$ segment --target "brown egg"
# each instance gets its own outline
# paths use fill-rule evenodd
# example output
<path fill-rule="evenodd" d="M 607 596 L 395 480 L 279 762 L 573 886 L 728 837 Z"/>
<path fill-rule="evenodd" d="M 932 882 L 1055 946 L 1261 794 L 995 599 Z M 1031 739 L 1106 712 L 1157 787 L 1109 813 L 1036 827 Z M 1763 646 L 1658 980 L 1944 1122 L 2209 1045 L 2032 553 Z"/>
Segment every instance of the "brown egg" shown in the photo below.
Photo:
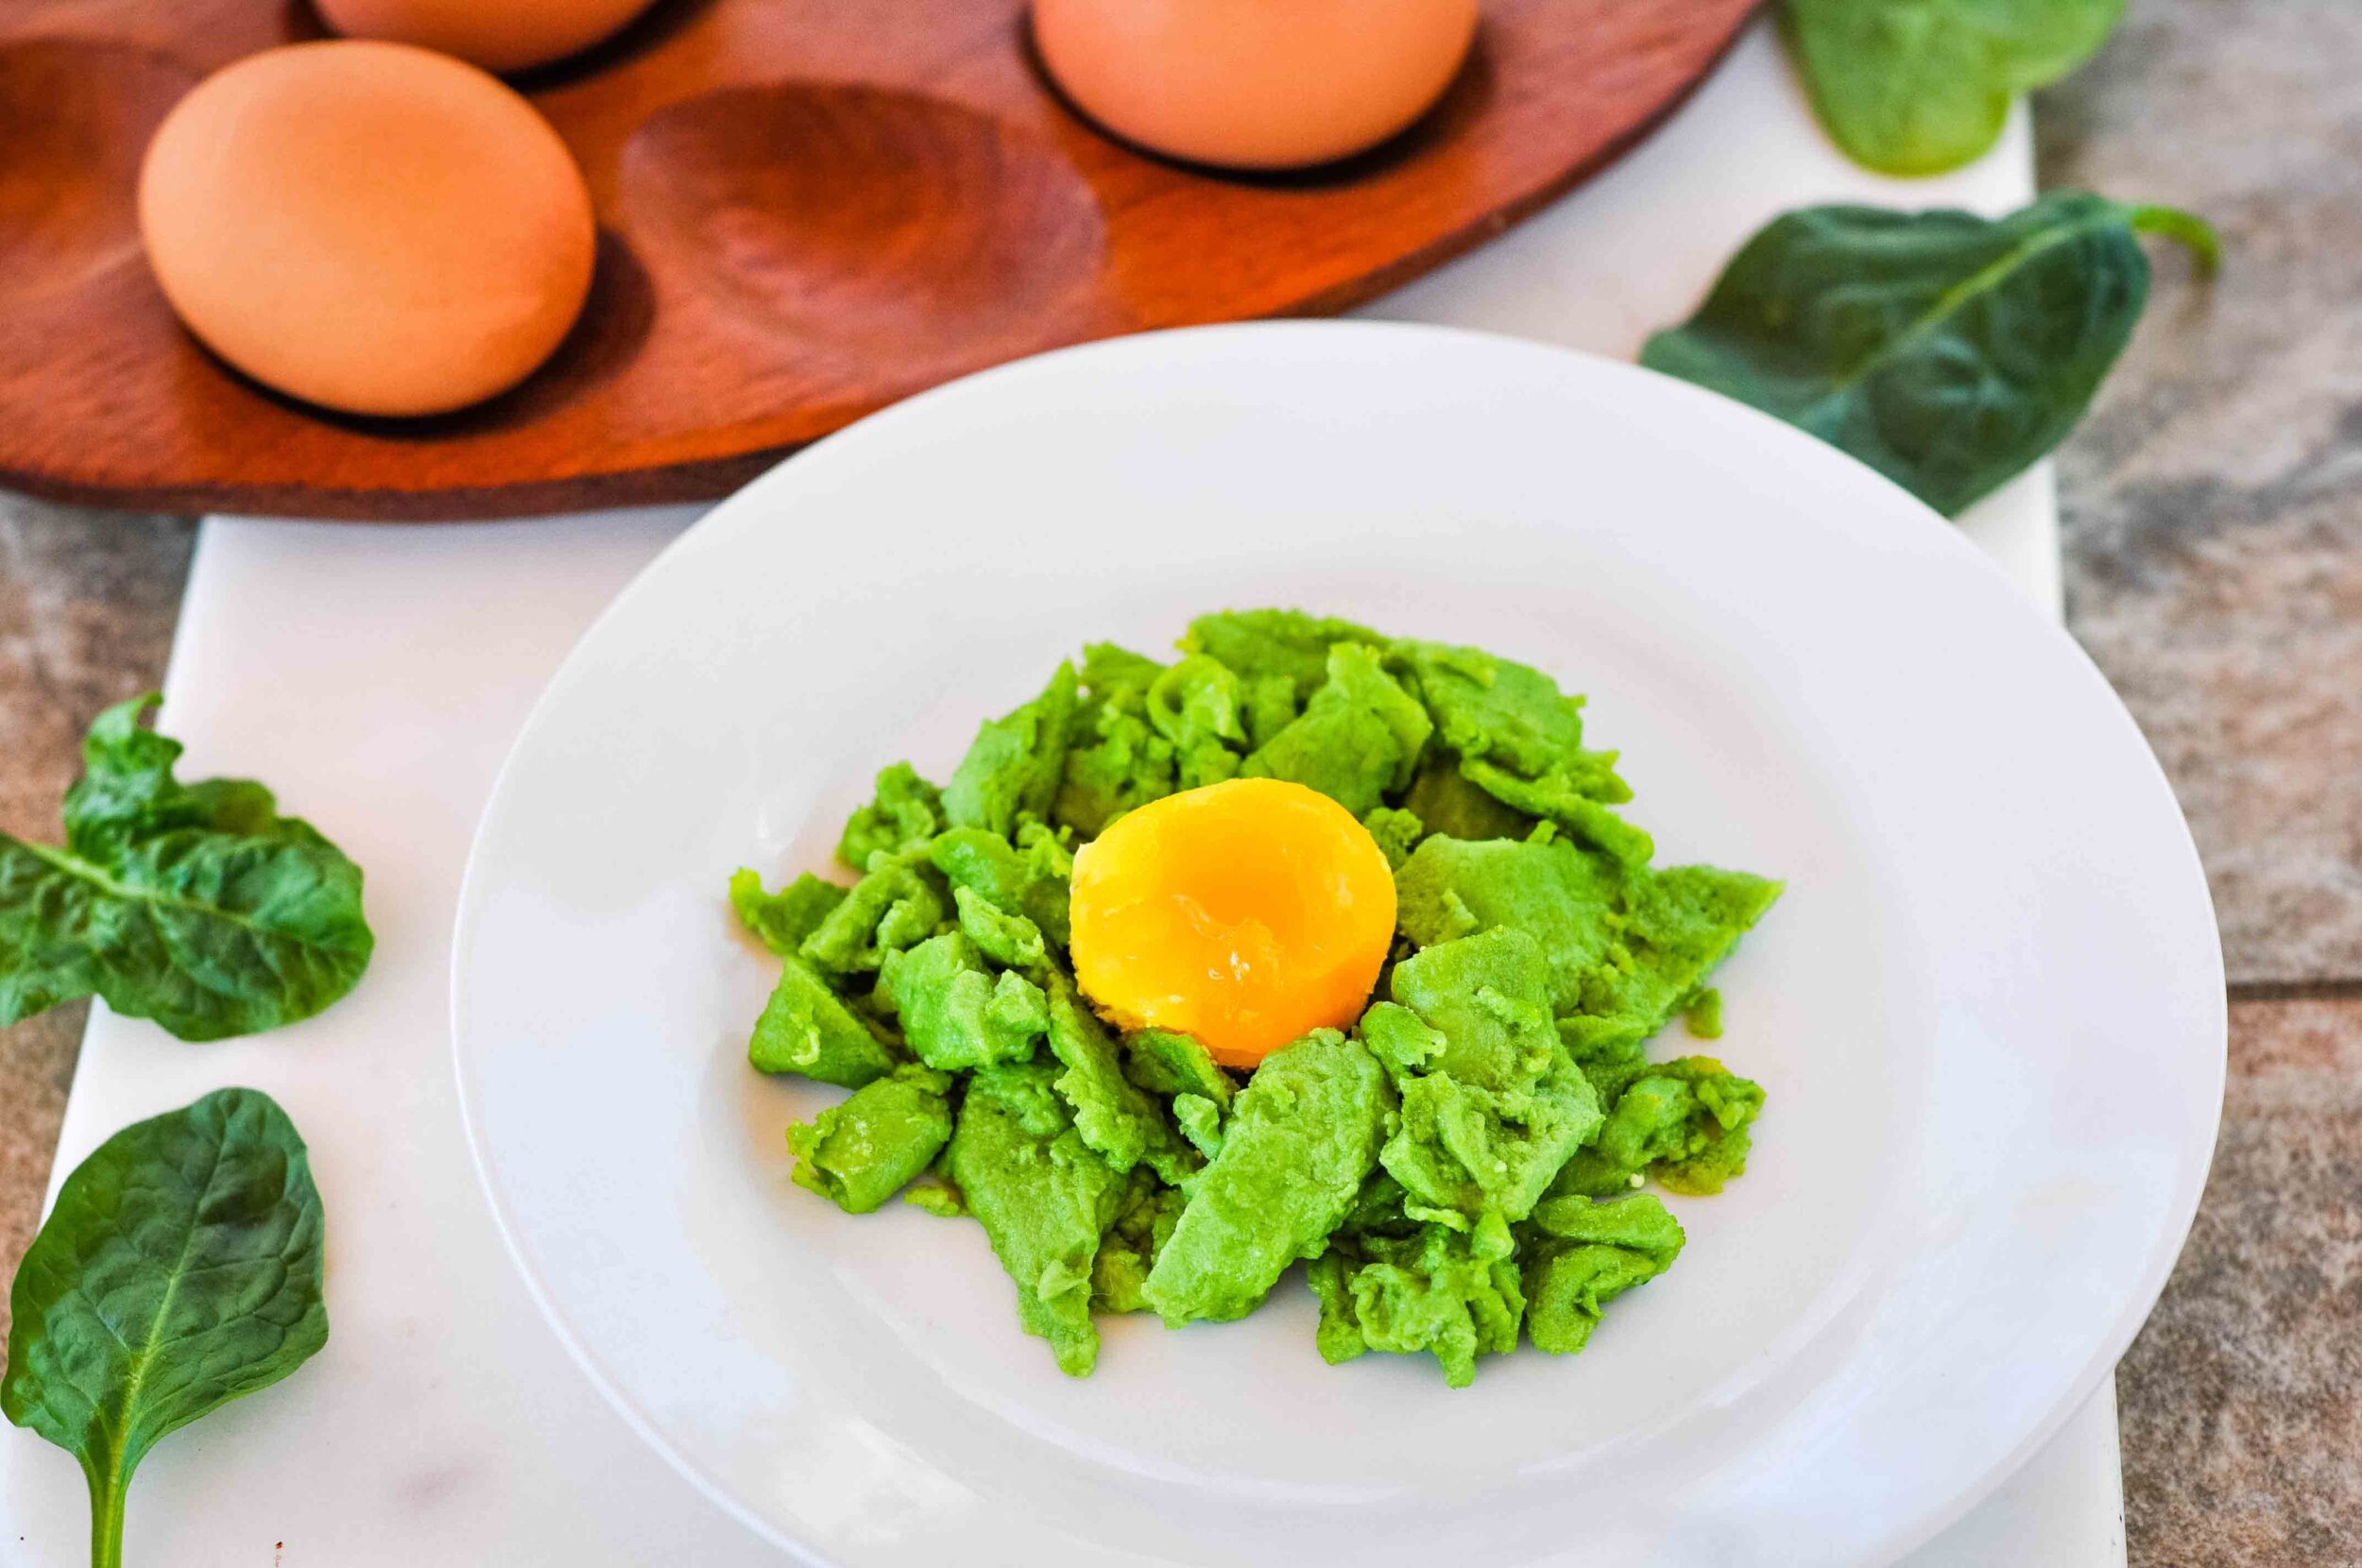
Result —
<path fill-rule="evenodd" d="M 1202 163 L 1253 169 L 1301 167 L 1330 162 L 1376 145 L 1410 126 L 1444 94 L 1471 46 L 1479 0 L 1033 0 L 1036 46 L 1051 74 L 1077 106 L 1113 133 L 1155 151 Z"/>
<path fill-rule="evenodd" d="M 332 27 L 349 36 L 411 43 L 455 56 L 496 72 L 513 72 L 570 56 L 617 32 L 648 6 L 651 0 L 317 0 L 317 9 Z"/>
<path fill-rule="evenodd" d="M 581 309 L 591 277 L 597 230 L 586 186 L 565 145 L 524 99 L 480 69 L 401 43 L 335 41 L 286 46 L 240 60 L 199 84 L 166 116 L 148 147 L 138 193 L 141 230 L 154 275 L 185 325 L 222 358 L 264 383 L 303 400 L 351 413 L 407 416 L 447 411 L 484 400 L 522 381 L 557 347 Z"/>

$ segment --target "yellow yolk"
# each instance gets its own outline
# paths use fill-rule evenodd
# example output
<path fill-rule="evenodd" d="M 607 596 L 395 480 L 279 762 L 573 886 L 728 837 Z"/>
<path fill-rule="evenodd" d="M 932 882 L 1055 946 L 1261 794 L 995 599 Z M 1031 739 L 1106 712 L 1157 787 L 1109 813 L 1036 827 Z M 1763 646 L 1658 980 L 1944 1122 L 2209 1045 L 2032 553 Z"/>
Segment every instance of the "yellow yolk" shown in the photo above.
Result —
<path fill-rule="evenodd" d="M 1317 1027 L 1349 1027 L 1362 1012 L 1392 942 L 1396 915 L 1390 866 L 1370 834 L 1343 806 L 1302 785 L 1273 779 L 1235 779 L 1165 797 L 1126 814 L 1077 854 L 1071 892 L 1071 949 L 1079 985 L 1103 1013 L 1125 1029 L 1154 1027 L 1191 1033 L 1224 1065 L 1245 1068 Z"/>

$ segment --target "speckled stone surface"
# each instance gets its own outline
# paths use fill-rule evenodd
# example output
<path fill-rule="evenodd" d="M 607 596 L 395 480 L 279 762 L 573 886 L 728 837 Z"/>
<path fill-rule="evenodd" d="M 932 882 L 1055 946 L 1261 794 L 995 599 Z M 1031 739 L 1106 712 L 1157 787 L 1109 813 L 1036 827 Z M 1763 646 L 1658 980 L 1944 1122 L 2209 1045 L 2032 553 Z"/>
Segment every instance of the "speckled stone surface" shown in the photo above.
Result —
<path fill-rule="evenodd" d="M 2088 423 L 2062 453 L 2071 623 L 2132 707 L 2172 777 L 2209 866 L 2234 984 L 2232 1082 L 2220 1150 L 2199 1223 L 2156 1314 L 2119 1372 L 2131 1557 L 2137 1568 L 2251 1568 L 2362 1562 L 2362 7 L 2353 0 L 2140 0 L 2100 61 L 2036 103 L 2044 180 L 2199 209 L 2223 229 L 2229 266 L 2211 290 L 2185 289 L 2182 259 L 2161 252 L 2159 301 Z M 191 538 L 185 522 L 76 512 L 0 498 L 0 828 L 50 834 L 82 722 L 100 706 L 154 683 L 162 670 Z M 82 1017 L 77 1007 L 0 1032 L 0 1277 L 11 1271 L 36 1218 Z"/>
<path fill-rule="evenodd" d="M 2216 893 L 2232 981 L 2288 984 L 2362 978 L 2362 7 L 2352 0 L 2137 0 L 2120 32 L 2087 70 L 2037 98 L 2038 165 L 2045 181 L 2187 207 L 2214 218 L 2224 238 L 2226 265 L 2211 290 L 2167 286 L 2089 419 L 2062 453 L 2071 623 L 2142 722 L 2188 812 Z M 2181 258 L 2160 253 L 2160 273 L 2184 271 Z"/>
<path fill-rule="evenodd" d="M 2227 265 L 2210 290 L 2166 289 L 2124 361 L 2061 459 L 2070 623 L 2134 710 L 2186 810 L 2215 892 L 2234 999 L 2230 1085 L 2219 1150 L 2199 1219 L 2157 1311 L 2118 1372 L 2130 1558 L 2141 1568 L 2362 1563 L 2362 9 L 2349 0 L 2142 0 L 2097 63 L 2036 101 L 2039 159 L 2045 181 L 2194 208 L 2222 229 Z"/>
<path fill-rule="evenodd" d="M 60 797 L 78 769 L 78 742 L 84 721 L 100 707 L 154 687 L 162 676 L 188 563 L 194 529 L 186 520 L 94 512 L 52 506 L 0 493 L 0 831 L 54 840 L 60 832 Z M 9 1278 L 36 1224 L 87 1007 L 77 1003 L 0 1031 L 0 1279 Z M 0 1338 L 8 1323 L 6 1301 L 0 1298 Z"/>
<path fill-rule="evenodd" d="M 2362 1564 L 2362 998 L 2246 1002 L 2234 1007 L 2230 1085 L 2219 1149 L 2199 1219 L 2161 1304 L 2117 1373 L 2131 1559 L 2152 1568 Z"/>

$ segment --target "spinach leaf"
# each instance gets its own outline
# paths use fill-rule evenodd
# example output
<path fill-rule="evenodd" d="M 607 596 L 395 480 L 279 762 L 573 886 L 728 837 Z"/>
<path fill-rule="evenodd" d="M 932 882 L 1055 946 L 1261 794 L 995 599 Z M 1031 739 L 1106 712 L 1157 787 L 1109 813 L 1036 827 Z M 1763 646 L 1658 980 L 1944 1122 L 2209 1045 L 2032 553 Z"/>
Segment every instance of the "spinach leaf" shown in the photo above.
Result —
<path fill-rule="evenodd" d="M 1640 363 L 1750 403 L 1815 435 L 1883 472 L 1945 514 L 1954 516 L 2055 448 L 2080 418 L 2130 336 L 2145 303 L 2150 270 L 2135 236 L 2149 231 L 2181 240 L 2211 269 L 2217 243 L 2203 219 L 2165 208 L 2128 206 L 2081 192 L 2056 192 L 1998 221 L 1953 210 L 1908 213 L 1849 205 L 1805 209 L 1779 216 L 1740 248 L 1690 321 L 1652 336 Z"/>
<path fill-rule="evenodd" d="M 93 1507 L 93 1568 L 115 1568 L 121 1560 L 125 1498 L 134 1470 L 158 1440 L 221 1405 L 283 1378 L 322 1346 L 329 1331 L 322 1297 L 323 1213 L 302 1140 L 281 1108 L 258 1090 L 231 1088 L 115 1133 L 71 1174 L 14 1277 L 7 1377 L 0 1385 L 0 1414 L 74 1454 L 85 1473 Z"/>
<path fill-rule="evenodd" d="M 1904 176 L 1933 175 L 1969 163 L 1990 149 L 1999 136 L 2012 97 L 2066 77 L 2102 44 L 2123 14 L 2126 0 L 1784 0 L 1780 13 L 1785 35 L 1823 125 L 1850 158 L 1876 171 Z"/>
<path fill-rule="evenodd" d="M 353 987 L 368 962 L 374 940 L 362 913 L 362 871 L 307 823 L 277 814 L 271 791 L 249 780 L 212 779 L 183 786 L 172 776 L 181 745 L 139 724 L 152 694 L 118 705 L 98 715 L 84 741 L 84 775 L 66 794 L 62 849 L 0 835 L 0 1024 L 12 1023 L 59 1003 L 95 993 L 118 1013 L 154 1019 L 182 1040 L 211 1040 L 279 1027 L 317 1014 Z"/>

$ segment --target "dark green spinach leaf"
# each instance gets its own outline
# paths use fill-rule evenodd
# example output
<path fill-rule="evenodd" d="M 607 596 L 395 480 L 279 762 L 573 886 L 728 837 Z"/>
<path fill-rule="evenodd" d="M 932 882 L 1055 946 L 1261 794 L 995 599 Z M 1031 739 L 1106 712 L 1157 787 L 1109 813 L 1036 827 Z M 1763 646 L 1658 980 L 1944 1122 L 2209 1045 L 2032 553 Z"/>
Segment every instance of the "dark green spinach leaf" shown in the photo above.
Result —
<path fill-rule="evenodd" d="M 1997 141 L 2013 96 L 2068 76 L 2104 42 L 2122 15 L 2126 0 L 1783 0 L 1782 27 L 1823 125 L 1850 158 L 1876 171 L 1906 176 L 1934 175 L 1974 162 Z"/>
<path fill-rule="evenodd" d="M 85 1473 L 93 1506 L 93 1568 L 120 1564 L 126 1492 L 136 1466 L 160 1439 L 232 1399 L 278 1382 L 321 1347 L 329 1333 L 322 1293 L 323 1215 L 302 1139 L 279 1106 L 260 1091 L 233 1087 L 114 1134 L 71 1174 L 14 1278 L 7 1375 L 0 1383 L 0 1414 L 74 1454 Z"/>
<path fill-rule="evenodd" d="M 2136 235 L 2161 232 L 2183 242 L 2211 268 L 2217 241 L 2204 220 L 2170 209 L 2129 206 L 2083 193 L 2061 191 L 1998 221 L 1954 210 L 1908 213 L 1850 205 L 1806 209 L 1779 216 L 1741 247 L 1689 322 L 1652 336 L 1640 363 L 1750 403 L 1816 435 L 1895 480 L 1947 515 L 1955 515 L 2051 451 L 2081 417 L 2142 314 L 2150 273 Z"/>
<path fill-rule="evenodd" d="M 140 725 L 150 695 L 109 707 L 94 721 L 84 742 L 85 772 L 64 799 L 65 845 L 60 849 L 0 835 L 0 1024 L 11 1023 L 63 1001 L 96 993 L 117 1013 L 154 1019 L 183 1040 L 209 1040 L 266 1030 L 311 1016 L 350 991 L 368 964 L 374 940 L 363 915 L 361 870 L 307 823 L 277 814 L 271 791 L 250 780 L 213 779 L 183 786 L 172 777 L 180 744 Z"/>

